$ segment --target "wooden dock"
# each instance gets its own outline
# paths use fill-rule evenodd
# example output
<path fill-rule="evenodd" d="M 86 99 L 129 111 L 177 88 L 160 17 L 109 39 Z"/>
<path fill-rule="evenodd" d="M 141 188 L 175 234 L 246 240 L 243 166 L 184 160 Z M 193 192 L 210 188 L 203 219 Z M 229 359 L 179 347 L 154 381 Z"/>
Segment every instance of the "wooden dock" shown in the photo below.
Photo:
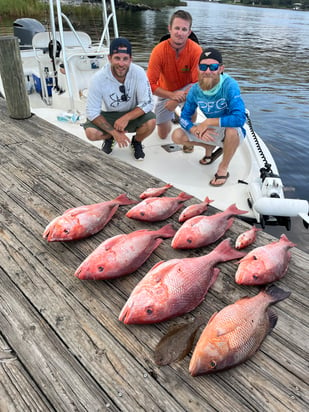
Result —
<path fill-rule="evenodd" d="M 124 217 L 130 206 L 121 206 L 114 217 L 101 232 L 85 240 L 70 242 L 47 243 L 42 237 L 43 230 L 50 221 L 70 207 L 110 200 L 123 193 L 135 200 L 145 188 L 163 185 L 162 181 L 107 156 L 96 148 L 54 127 L 34 116 L 26 120 L 14 120 L 9 117 L 4 101 L 0 99 L 0 315 L 0 411 L 168 411 L 208 411 L 309 411 L 308 370 L 308 279 L 309 255 L 296 248 L 291 249 L 292 257 L 287 275 L 276 284 L 291 292 L 291 297 L 274 306 L 279 318 L 276 326 L 255 356 L 243 364 L 228 371 L 194 378 L 188 372 L 190 355 L 180 362 L 167 366 L 157 366 L 153 359 L 154 348 L 169 327 L 199 314 L 205 315 L 205 322 L 216 311 L 246 295 L 254 296 L 259 288 L 237 286 L 234 281 L 235 262 L 220 264 L 221 273 L 202 304 L 189 315 L 156 325 L 125 325 L 118 321 L 118 316 L 132 289 L 155 263 L 175 257 L 196 256 L 210 252 L 215 245 L 192 251 L 175 251 L 170 246 L 171 239 L 166 239 L 139 270 L 131 275 L 111 281 L 81 281 L 72 275 L 80 264 L 105 238 L 143 228 L 161 228 L 162 223 L 150 224 L 134 221 Z M 249 226 L 240 220 L 236 220 L 225 236 L 234 239 Z M 274 241 L 273 237 L 260 231 L 252 248 Z M 179 227 L 177 214 L 164 223 L 172 222 L 175 228 Z M 177 195 L 180 191 L 175 188 L 169 190 L 169 195 Z M 215 213 L 214 209 L 210 207 L 208 213 Z"/>

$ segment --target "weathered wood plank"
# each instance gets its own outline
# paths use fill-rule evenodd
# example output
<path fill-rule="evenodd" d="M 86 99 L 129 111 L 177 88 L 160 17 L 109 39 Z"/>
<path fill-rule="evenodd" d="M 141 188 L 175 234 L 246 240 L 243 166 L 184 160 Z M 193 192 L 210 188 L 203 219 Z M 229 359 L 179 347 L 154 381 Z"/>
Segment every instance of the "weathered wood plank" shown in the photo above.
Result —
<path fill-rule="evenodd" d="M 51 405 L 46 400 L 44 395 L 40 390 L 24 368 L 14 352 L 9 346 L 5 339 L 0 334 L 0 409 L 2 412 L 15 411 L 50 411 L 54 410 Z"/>

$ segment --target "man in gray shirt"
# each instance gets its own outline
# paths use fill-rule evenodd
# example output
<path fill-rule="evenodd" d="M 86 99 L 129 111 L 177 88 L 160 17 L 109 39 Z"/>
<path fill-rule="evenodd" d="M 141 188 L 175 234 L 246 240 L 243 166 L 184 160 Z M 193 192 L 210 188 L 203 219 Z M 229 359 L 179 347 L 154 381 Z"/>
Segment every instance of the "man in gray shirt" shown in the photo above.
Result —
<path fill-rule="evenodd" d="M 127 147 L 130 143 L 136 160 L 143 160 L 145 156 L 141 142 L 152 133 L 156 125 L 155 115 L 152 111 L 153 105 L 151 89 L 144 69 L 132 62 L 131 45 L 129 41 L 125 38 L 116 38 L 110 44 L 109 63 L 96 73 L 93 77 L 89 88 L 86 111 L 87 115 L 87 121 L 84 125 L 85 132 L 88 139 L 92 141 L 103 140 L 102 150 L 107 154 L 111 153 L 115 142 L 121 147 Z M 131 142 L 126 132 L 135 133 Z"/>

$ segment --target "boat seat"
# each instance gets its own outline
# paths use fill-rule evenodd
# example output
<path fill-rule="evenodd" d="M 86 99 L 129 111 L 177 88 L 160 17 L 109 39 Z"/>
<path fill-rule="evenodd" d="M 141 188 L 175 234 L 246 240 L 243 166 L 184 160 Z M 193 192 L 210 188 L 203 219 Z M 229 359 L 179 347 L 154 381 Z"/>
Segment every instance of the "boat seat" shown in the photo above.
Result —
<path fill-rule="evenodd" d="M 106 54 L 98 56 L 72 56 L 68 61 L 69 70 L 72 75 L 74 92 L 76 97 L 79 96 L 81 97 L 84 96 L 85 92 L 89 87 L 90 81 L 93 75 L 107 63 L 107 59 Z"/>
<path fill-rule="evenodd" d="M 76 32 L 77 36 L 71 31 L 64 31 L 63 34 L 64 39 L 64 43 L 66 47 L 82 47 L 86 49 L 90 47 L 92 42 L 90 37 L 87 33 L 78 31 Z M 41 32 L 37 33 L 33 36 L 32 43 L 33 49 L 47 49 L 50 41 L 52 38 L 52 33 L 48 32 Z M 56 39 L 61 43 L 60 35 L 59 32 L 56 32 Z M 64 47 L 64 45 L 61 46 Z"/>

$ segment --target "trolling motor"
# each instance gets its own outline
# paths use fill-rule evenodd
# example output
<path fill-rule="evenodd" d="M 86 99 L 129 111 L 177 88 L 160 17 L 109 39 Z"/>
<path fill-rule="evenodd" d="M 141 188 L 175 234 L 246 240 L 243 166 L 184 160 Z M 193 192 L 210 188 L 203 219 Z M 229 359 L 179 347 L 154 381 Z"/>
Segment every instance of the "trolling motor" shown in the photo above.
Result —
<path fill-rule="evenodd" d="M 285 226 L 288 231 L 291 227 L 291 217 L 296 216 L 300 216 L 303 220 L 304 225 L 307 229 L 309 226 L 309 204 L 307 200 L 293 199 L 284 199 L 283 184 L 279 175 L 274 173 L 272 170 L 271 164 L 268 162 L 259 142 L 252 125 L 248 112 L 246 112 L 247 121 L 252 137 L 264 166 L 260 170 L 260 180 L 250 184 L 250 193 L 251 197 L 248 201 L 249 206 L 255 213 L 257 222 L 261 224 L 262 228 L 265 228 L 265 224 Z"/>

